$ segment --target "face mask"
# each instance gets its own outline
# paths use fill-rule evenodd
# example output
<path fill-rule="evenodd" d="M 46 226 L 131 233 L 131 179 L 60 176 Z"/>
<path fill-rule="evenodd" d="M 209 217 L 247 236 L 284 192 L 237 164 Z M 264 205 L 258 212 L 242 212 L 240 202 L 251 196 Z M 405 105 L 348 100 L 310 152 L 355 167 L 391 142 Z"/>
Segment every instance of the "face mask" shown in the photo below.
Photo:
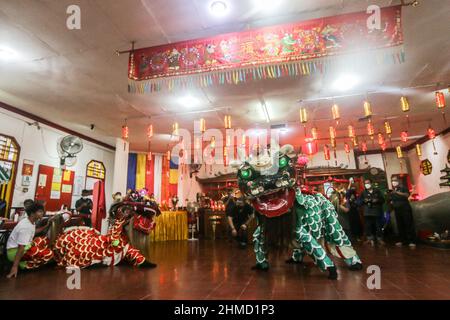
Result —
<path fill-rule="evenodd" d="M 392 186 L 397 187 L 399 184 L 399 182 L 397 181 L 393 181 L 392 184 Z"/>
<path fill-rule="evenodd" d="M 365 188 L 368 189 L 372 188 L 371 187 L 371 184 L 367 184 L 369 183 L 365 184 Z"/>

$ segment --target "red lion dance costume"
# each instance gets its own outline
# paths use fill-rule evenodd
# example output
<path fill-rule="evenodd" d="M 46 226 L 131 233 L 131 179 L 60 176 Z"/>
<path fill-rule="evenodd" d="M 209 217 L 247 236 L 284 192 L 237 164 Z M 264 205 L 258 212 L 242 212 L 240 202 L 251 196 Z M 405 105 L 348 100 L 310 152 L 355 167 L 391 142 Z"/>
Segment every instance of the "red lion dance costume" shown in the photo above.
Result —
<path fill-rule="evenodd" d="M 125 232 L 124 227 L 134 217 L 133 229 L 146 234 L 155 228 L 155 224 L 152 217 L 161 214 L 157 204 L 152 202 L 143 203 L 121 202 L 113 206 L 110 211 L 111 215 L 115 220 L 107 235 L 101 235 L 96 229 L 85 227 L 72 227 L 67 229 L 57 237 L 52 248 L 48 237 L 36 237 L 22 259 L 21 264 L 21 269 L 35 269 L 49 262 L 54 259 L 59 267 L 63 267 L 74 266 L 84 268 L 98 264 L 109 266 L 114 266 L 124 260 L 130 263 L 134 266 L 145 267 L 156 267 L 156 265 L 146 260 L 145 256 L 137 249 L 131 245 Z"/>

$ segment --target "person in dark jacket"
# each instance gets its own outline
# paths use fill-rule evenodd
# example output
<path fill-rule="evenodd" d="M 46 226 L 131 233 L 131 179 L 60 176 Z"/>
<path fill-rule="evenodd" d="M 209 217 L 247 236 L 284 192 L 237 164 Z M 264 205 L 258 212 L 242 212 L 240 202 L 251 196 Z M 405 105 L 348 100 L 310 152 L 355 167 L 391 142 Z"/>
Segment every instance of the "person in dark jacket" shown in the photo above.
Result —
<path fill-rule="evenodd" d="M 240 191 L 236 191 L 234 197 L 228 201 L 226 208 L 226 213 L 228 224 L 231 230 L 231 234 L 233 238 L 237 240 L 241 248 L 245 248 L 247 244 L 248 240 L 248 225 L 253 218 L 253 207 L 245 201 Z"/>
<path fill-rule="evenodd" d="M 350 234 L 353 241 L 360 241 L 362 236 L 362 231 L 360 215 L 358 207 L 358 198 L 355 184 L 353 178 L 351 178 L 348 189 L 345 195 L 346 201 L 346 205 L 349 210 L 348 214 L 349 218 L 350 230 Z"/>
<path fill-rule="evenodd" d="M 394 211 L 398 230 L 400 238 L 400 241 L 396 243 L 397 246 L 408 245 L 411 247 L 415 247 L 416 237 L 411 205 L 410 204 L 408 198 L 410 194 L 408 189 L 402 185 L 397 177 L 393 177 L 391 181 L 393 189 L 389 194 L 390 203 Z"/>
<path fill-rule="evenodd" d="M 379 245 L 384 245 L 382 229 L 383 205 L 385 200 L 380 190 L 373 187 L 373 182 L 369 179 L 365 179 L 364 184 L 365 188 L 360 197 L 359 200 L 360 205 L 363 207 L 364 217 L 365 232 L 367 239 L 367 243 L 369 243 L 373 246 L 376 240 Z"/>

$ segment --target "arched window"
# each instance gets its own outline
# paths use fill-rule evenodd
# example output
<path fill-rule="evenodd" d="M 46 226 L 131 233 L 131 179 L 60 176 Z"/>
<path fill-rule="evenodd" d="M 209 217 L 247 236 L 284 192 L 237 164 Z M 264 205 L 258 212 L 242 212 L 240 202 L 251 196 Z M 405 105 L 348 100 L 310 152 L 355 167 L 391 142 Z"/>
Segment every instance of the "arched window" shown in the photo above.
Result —
<path fill-rule="evenodd" d="M 13 196 L 15 181 L 17 170 L 17 165 L 19 157 L 20 152 L 20 148 L 15 139 L 12 137 L 0 134 L 0 216 L 8 216 L 8 213 L 11 206 Z"/>

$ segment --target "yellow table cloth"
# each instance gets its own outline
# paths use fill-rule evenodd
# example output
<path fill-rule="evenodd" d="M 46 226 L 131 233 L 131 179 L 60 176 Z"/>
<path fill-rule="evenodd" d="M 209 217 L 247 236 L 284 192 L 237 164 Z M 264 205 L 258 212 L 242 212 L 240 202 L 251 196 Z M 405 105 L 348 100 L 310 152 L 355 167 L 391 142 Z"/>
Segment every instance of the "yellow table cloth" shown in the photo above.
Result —
<path fill-rule="evenodd" d="M 156 217 L 155 221 L 156 225 L 155 229 L 150 233 L 150 241 L 153 242 L 159 241 L 180 240 L 188 240 L 188 220 L 186 211 L 162 211 L 160 216 Z"/>

